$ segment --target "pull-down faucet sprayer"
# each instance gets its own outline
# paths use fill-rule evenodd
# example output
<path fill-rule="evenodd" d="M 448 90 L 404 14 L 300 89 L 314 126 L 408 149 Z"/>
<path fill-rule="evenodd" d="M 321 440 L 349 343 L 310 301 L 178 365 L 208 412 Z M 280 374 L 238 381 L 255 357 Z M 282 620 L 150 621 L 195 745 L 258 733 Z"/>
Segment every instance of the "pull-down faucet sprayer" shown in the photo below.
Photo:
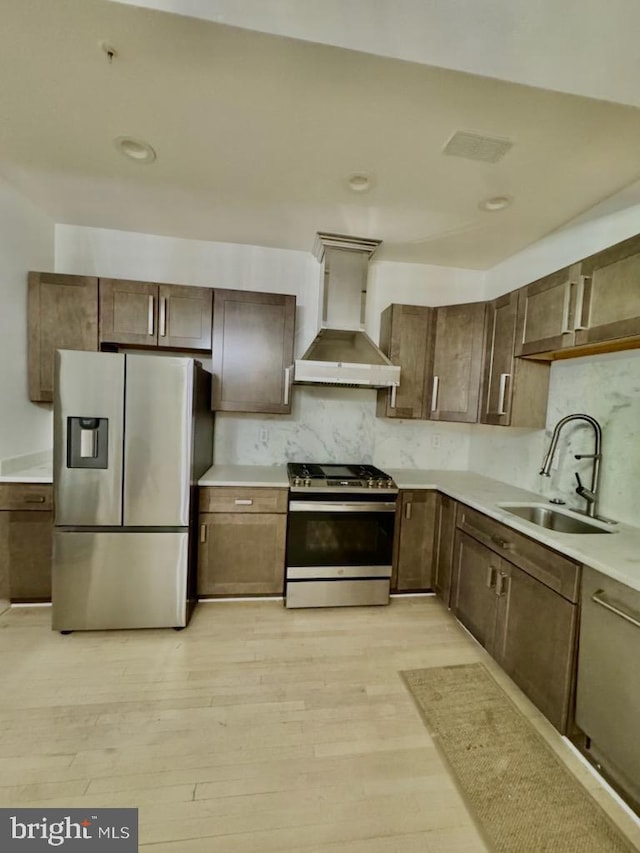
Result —
<path fill-rule="evenodd" d="M 551 465 L 557 448 L 560 433 L 565 424 L 577 420 L 582 420 L 591 425 L 594 431 L 594 437 L 595 441 L 593 454 L 575 454 L 575 458 L 579 460 L 584 458 L 593 460 L 591 484 L 590 489 L 583 486 L 579 474 L 575 473 L 578 484 L 575 492 L 586 500 L 586 514 L 592 517 L 596 516 L 597 502 L 597 495 L 601 455 L 602 431 L 599 422 L 589 415 L 583 414 L 570 414 L 559 420 L 554 429 L 550 445 L 539 473 L 544 476 L 550 476 Z"/>

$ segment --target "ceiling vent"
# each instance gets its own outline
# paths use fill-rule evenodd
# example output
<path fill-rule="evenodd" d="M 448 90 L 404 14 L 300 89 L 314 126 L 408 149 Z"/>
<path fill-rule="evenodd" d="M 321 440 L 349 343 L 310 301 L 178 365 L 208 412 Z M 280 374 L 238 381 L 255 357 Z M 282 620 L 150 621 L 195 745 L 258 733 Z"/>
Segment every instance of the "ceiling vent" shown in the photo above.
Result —
<path fill-rule="evenodd" d="M 513 146 L 513 142 L 504 138 L 490 137 L 466 131 L 457 131 L 449 140 L 443 149 L 443 154 L 479 161 L 494 163 L 498 162 Z"/>

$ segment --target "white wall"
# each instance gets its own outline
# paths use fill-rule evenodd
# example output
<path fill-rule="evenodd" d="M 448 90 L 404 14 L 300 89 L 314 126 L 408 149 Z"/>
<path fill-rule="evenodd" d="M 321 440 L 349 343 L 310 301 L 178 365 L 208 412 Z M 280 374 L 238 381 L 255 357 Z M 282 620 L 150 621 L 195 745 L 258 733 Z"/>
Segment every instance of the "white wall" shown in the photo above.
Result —
<path fill-rule="evenodd" d="M 52 271 L 54 263 L 54 223 L 28 200 L 0 179 L 0 456 L 0 460 L 50 448 L 52 444 L 51 426 L 52 422 L 51 407 L 31 403 L 28 398 L 27 331 L 27 271 L 32 270 Z"/>

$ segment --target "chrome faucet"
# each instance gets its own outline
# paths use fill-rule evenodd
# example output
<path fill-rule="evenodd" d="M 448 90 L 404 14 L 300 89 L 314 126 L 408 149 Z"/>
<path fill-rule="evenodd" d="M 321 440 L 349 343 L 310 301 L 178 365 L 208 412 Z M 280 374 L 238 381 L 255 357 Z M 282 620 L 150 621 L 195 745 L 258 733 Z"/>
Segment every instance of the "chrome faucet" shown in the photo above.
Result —
<path fill-rule="evenodd" d="M 549 447 L 541 469 L 539 473 L 544 476 L 550 476 L 550 469 L 557 447 L 560 433 L 565 424 L 577 420 L 582 420 L 593 426 L 595 442 L 593 454 L 575 454 L 575 459 L 593 459 L 591 484 L 590 488 L 586 488 L 582 483 L 579 474 L 575 474 L 578 484 L 576 491 L 586 502 L 586 514 L 592 517 L 596 517 L 598 483 L 601 455 L 602 431 L 598 422 L 591 416 L 584 414 L 570 414 L 559 420 L 554 429 Z"/>

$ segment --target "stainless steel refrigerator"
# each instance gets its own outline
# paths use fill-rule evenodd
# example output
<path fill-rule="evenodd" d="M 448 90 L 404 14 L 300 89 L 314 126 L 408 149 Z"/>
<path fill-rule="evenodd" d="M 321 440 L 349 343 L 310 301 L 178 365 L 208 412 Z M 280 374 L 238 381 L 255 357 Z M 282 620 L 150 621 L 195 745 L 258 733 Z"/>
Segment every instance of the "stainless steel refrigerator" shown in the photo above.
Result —
<path fill-rule="evenodd" d="M 196 600 L 196 547 L 197 480 L 211 464 L 213 448 L 213 416 L 210 410 L 210 376 L 194 359 L 172 356 L 82 352 L 61 350 L 56 353 L 54 409 L 54 531 L 52 591 L 52 628 L 59 631 L 186 626 Z"/>

